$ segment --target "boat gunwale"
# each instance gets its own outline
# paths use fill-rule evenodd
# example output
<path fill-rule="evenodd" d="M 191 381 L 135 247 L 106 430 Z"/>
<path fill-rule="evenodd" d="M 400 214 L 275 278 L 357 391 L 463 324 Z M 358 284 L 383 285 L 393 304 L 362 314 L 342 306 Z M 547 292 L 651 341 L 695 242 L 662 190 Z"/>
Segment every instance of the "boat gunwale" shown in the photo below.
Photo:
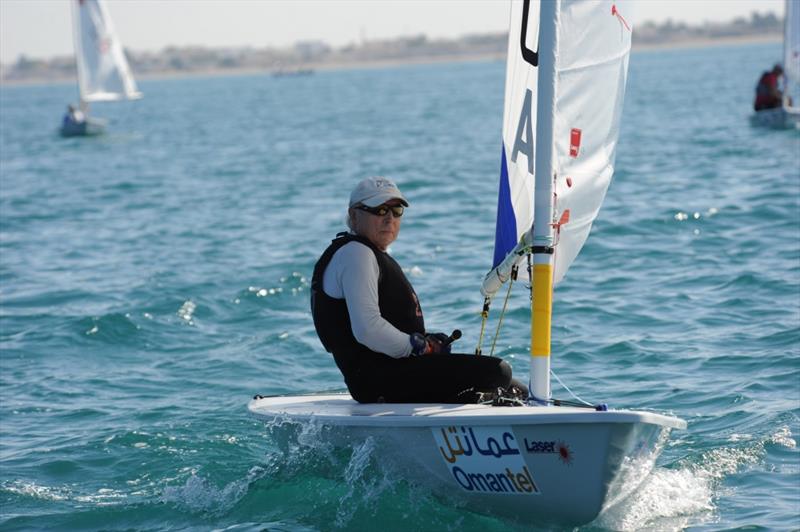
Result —
<path fill-rule="evenodd" d="M 265 419 L 282 419 L 302 421 L 312 421 L 326 425 L 357 427 L 430 427 L 448 424 L 469 424 L 474 426 L 506 424 L 513 425 L 543 425 L 572 423 L 577 424 L 603 424 L 644 423 L 685 430 L 688 424 L 683 419 L 653 412 L 637 410 L 615 410 L 599 411 L 573 407 L 541 406 L 498 407 L 484 405 L 449 405 L 422 403 L 413 405 L 410 413 L 403 412 L 410 404 L 377 403 L 386 410 L 375 411 L 375 404 L 361 404 L 353 401 L 348 394 L 333 395 L 278 396 L 254 399 L 248 405 L 248 410 L 257 417 Z M 324 404 L 332 400 L 345 402 L 334 406 L 338 413 L 328 414 L 313 411 L 314 405 L 332 407 Z"/>

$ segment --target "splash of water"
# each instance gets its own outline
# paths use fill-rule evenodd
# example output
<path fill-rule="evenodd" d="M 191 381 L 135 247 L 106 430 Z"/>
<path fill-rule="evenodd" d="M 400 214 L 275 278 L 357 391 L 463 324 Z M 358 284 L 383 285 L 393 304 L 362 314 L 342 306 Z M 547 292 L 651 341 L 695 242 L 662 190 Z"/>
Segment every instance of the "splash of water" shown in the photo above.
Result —
<path fill-rule="evenodd" d="M 193 472 L 182 486 L 174 487 L 167 487 L 164 491 L 161 498 L 162 502 L 174 504 L 193 513 L 202 513 L 216 515 L 223 514 L 235 506 L 248 492 L 250 485 L 264 476 L 265 470 L 258 466 L 253 466 L 245 478 L 235 480 L 220 488 L 216 487 L 208 480 Z"/>
<path fill-rule="evenodd" d="M 631 531 L 655 526 L 676 529 L 705 520 L 712 519 L 717 508 L 715 502 L 725 478 L 762 461 L 766 453 L 765 444 L 778 442 L 782 445 L 790 446 L 785 441 L 788 428 L 784 427 L 767 440 L 742 442 L 740 438 L 732 441 L 745 444 L 737 447 L 724 447 L 708 450 L 695 459 L 687 458 L 678 463 L 676 468 L 656 468 L 638 490 L 599 517 L 595 524 L 612 530 Z"/>

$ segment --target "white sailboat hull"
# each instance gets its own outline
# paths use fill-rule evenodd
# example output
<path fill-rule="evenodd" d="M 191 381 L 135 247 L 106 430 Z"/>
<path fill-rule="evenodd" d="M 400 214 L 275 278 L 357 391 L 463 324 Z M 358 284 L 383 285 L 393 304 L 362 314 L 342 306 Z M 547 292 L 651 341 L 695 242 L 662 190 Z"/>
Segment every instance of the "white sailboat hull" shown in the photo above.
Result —
<path fill-rule="evenodd" d="M 635 489 L 650 472 L 672 428 L 686 428 L 686 422 L 676 418 L 643 411 L 595 411 L 583 408 L 557 407 L 495 407 L 483 405 L 403 404 L 359 404 L 346 394 L 258 398 L 249 403 L 249 410 L 259 418 L 286 429 L 313 422 L 325 428 L 325 441 L 342 446 L 352 446 L 373 437 L 378 458 L 400 468 L 405 478 L 421 483 L 443 497 L 457 501 L 475 511 L 497 515 L 528 524 L 555 523 L 576 525 L 589 522 Z"/>
<path fill-rule="evenodd" d="M 800 128 L 800 108 L 794 107 L 779 107 L 777 108 L 760 110 L 755 112 L 750 119 L 753 126 L 773 128 L 774 129 L 791 129 Z"/>

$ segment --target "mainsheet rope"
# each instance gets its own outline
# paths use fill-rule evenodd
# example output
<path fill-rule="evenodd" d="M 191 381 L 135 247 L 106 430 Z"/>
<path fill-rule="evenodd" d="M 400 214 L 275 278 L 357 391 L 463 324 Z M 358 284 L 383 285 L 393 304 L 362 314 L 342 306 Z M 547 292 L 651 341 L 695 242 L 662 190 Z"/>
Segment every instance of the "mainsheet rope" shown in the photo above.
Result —
<path fill-rule="evenodd" d="M 502 310 L 498 320 L 498 324 L 493 338 L 490 352 L 490 356 L 493 355 L 498 337 L 500 332 L 510 297 L 513 282 L 517 279 L 518 273 L 518 265 L 514 265 L 511 272 L 508 286 Z M 476 355 L 482 355 L 482 346 L 489 315 L 489 311 L 491 303 L 491 297 L 487 296 L 484 300 L 483 307 L 481 313 L 482 319 L 478 342 L 475 352 Z M 528 254 L 528 261 L 530 266 L 530 254 Z"/>
<path fill-rule="evenodd" d="M 493 356 L 496 344 L 500 331 L 507 308 L 513 282 L 517 279 L 518 265 L 513 265 L 507 291 L 502 310 L 498 320 L 496 331 L 492 341 L 492 344 L 490 352 L 490 356 Z"/>
<path fill-rule="evenodd" d="M 549 399 L 541 402 L 557 405 L 588 407 L 597 410 L 606 410 L 607 406 L 604 404 L 595 405 L 583 399 L 573 392 L 558 376 L 551 368 L 550 374 L 577 402 L 555 399 Z M 510 277 L 509 284 L 503 306 L 498 321 L 490 352 L 490 357 L 494 354 L 496 343 L 499 336 L 503 321 L 507 308 L 513 282 L 518 278 L 518 265 L 514 265 Z M 478 344 L 475 351 L 476 355 L 482 355 L 482 345 L 486 327 L 488 320 L 491 301 L 491 297 L 485 297 L 481 314 L 482 318 Z M 527 255 L 527 263 L 529 274 L 532 269 L 532 256 L 529 252 Z M 531 282 L 529 289 L 532 298 L 533 285 L 532 282 L 532 276 L 530 275 Z"/>

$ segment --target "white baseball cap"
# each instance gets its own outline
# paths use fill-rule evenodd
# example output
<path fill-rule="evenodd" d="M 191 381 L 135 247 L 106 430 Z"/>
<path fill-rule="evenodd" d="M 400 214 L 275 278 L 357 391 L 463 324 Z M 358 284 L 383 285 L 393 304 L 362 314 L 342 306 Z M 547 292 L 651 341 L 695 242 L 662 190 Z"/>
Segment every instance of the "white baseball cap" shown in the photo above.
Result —
<path fill-rule="evenodd" d="M 359 182 L 351 193 L 349 206 L 352 207 L 360 204 L 369 207 L 377 207 L 392 199 L 399 199 L 404 206 L 408 207 L 409 204 L 393 181 L 385 177 L 377 176 L 365 178 Z"/>

